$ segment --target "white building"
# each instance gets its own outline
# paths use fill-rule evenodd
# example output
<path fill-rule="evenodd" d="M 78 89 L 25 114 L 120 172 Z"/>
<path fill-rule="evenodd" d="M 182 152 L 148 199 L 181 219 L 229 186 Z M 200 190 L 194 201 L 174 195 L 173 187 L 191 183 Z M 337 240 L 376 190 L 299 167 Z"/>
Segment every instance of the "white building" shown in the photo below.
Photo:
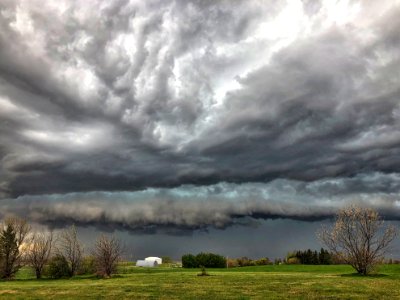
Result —
<path fill-rule="evenodd" d="M 156 261 L 138 260 L 137 259 L 136 266 L 139 267 L 154 267 L 158 266 L 158 263 Z"/>
<path fill-rule="evenodd" d="M 162 264 L 162 259 L 158 257 L 148 257 L 144 259 L 146 260 L 144 261 L 151 261 L 155 262 L 153 261 L 157 262 L 158 265 Z"/>

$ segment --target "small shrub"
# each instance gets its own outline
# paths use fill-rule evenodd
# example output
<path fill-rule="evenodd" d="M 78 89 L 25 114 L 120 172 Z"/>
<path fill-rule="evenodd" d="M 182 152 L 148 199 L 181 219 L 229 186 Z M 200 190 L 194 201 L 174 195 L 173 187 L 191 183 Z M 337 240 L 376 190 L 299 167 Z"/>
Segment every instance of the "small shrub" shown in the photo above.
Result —
<path fill-rule="evenodd" d="M 164 264 L 168 264 L 173 262 L 171 258 L 168 256 L 164 256 L 160 257 L 162 258 L 162 263 Z"/>
<path fill-rule="evenodd" d="M 79 275 L 86 275 L 95 274 L 97 270 L 96 267 L 96 261 L 94 257 L 92 256 L 87 256 L 83 258 L 79 269 L 78 272 Z"/>
<path fill-rule="evenodd" d="M 269 265 L 273 263 L 266 257 L 264 258 L 262 258 L 255 261 L 255 264 L 258 265 Z"/>
<path fill-rule="evenodd" d="M 63 255 L 57 254 L 57 255 L 51 258 L 47 267 L 45 270 L 45 275 L 51 278 L 58 279 L 60 278 L 71 277 L 71 274 L 70 269 L 68 263 L 66 259 Z"/>
<path fill-rule="evenodd" d="M 286 263 L 289 264 L 300 264 L 300 260 L 296 257 L 291 257 L 287 259 Z"/>
<path fill-rule="evenodd" d="M 237 260 L 238 259 L 228 259 L 227 262 L 228 268 L 237 267 L 239 266 Z"/>
<path fill-rule="evenodd" d="M 242 257 L 237 259 L 238 263 L 238 264 L 240 267 L 249 266 L 255 266 L 256 264 L 256 262 L 251 259 L 247 257 Z"/>
<path fill-rule="evenodd" d="M 200 266 L 201 270 L 201 273 L 197 274 L 197 276 L 210 276 L 207 272 L 204 266 Z"/>

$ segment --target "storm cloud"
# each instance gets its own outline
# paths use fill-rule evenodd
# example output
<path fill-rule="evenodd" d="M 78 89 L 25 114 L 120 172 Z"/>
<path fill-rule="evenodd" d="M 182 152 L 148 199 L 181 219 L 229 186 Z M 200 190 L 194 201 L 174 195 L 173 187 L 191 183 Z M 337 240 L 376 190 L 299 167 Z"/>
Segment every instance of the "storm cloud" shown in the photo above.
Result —
<path fill-rule="evenodd" d="M 398 1 L 328 1 L 70 1 L 25 1 L 3 0 L 0 4 L 0 192 L 2 214 L 20 214 L 36 222 L 58 227 L 72 223 L 108 230 L 119 229 L 146 233 L 203 230 L 240 225 L 252 225 L 259 218 L 285 218 L 309 221 L 331 218 L 338 208 L 355 202 L 376 208 L 390 219 L 399 220 L 400 133 L 400 5 Z"/>
<path fill-rule="evenodd" d="M 150 188 L 142 191 L 130 192 L 99 192 L 59 194 L 35 196 L 22 196 L 15 199 L 3 200 L 0 204 L 2 215 L 20 215 L 34 222 L 52 227 L 63 227 L 67 224 L 76 224 L 80 226 L 93 226 L 101 230 L 124 230 L 135 233 L 154 234 L 158 233 L 177 234 L 187 234 L 194 230 L 206 231 L 210 228 L 223 229 L 233 226 L 257 226 L 257 219 L 287 219 L 307 221 L 316 221 L 333 218 L 338 208 L 351 204 L 375 208 L 388 220 L 400 220 L 400 201 L 397 194 L 400 187 L 400 175 L 376 173 L 374 174 L 361 174 L 353 178 L 322 179 L 309 183 L 284 179 L 277 179 L 265 184 L 261 183 L 246 183 L 238 184 L 226 183 L 204 186 L 187 185 L 174 188 Z"/>

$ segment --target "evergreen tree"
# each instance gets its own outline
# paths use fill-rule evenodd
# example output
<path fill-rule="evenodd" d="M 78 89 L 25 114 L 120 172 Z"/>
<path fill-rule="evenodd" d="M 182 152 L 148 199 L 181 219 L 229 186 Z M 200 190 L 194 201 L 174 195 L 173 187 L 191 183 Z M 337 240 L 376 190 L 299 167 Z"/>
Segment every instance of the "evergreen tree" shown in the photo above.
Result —
<path fill-rule="evenodd" d="M 316 265 L 319 264 L 318 253 L 317 251 L 314 251 L 312 255 L 312 264 Z"/>
<path fill-rule="evenodd" d="M 325 249 L 321 248 L 320 252 L 314 251 L 310 249 L 309 249 L 302 251 L 298 251 L 291 253 L 291 257 L 295 257 L 299 260 L 300 264 L 312 264 L 316 265 L 321 264 L 331 264 L 332 260 L 331 253 Z"/>
<path fill-rule="evenodd" d="M 319 264 L 327 265 L 332 264 L 332 257 L 330 252 L 329 251 L 322 248 L 321 248 L 320 252 L 318 256 L 319 260 Z"/>
<path fill-rule="evenodd" d="M 3 229 L 0 235 L 0 274 L 1 278 L 6 279 L 12 279 L 21 266 L 19 263 L 20 254 L 18 244 L 16 233 L 12 225 L 10 225 Z"/>

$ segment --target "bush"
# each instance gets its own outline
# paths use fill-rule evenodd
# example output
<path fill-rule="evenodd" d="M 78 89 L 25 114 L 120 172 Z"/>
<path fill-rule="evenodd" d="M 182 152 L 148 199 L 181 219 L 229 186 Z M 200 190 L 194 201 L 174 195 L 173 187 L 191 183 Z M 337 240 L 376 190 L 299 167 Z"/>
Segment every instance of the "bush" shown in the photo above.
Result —
<path fill-rule="evenodd" d="M 253 260 L 247 257 L 240 257 L 242 258 L 237 258 L 237 262 L 240 267 L 250 266 L 254 266 L 256 265 L 256 261 Z"/>
<path fill-rule="evenodd" d="M 71 277 L 71 274 L 70 269 L 68 263 L 66 259 L 63 255 L 57 254 L 57 255 L 51 258 L 47 267 L 45 271 L 45 274 L 51 278 L 58 279 L 60 278 Z"/>
<path fill-rule="evenodd" d="M 257 260 L 254 260 L 247 257 L 242 257 L 240 258 L 236 258 L 228 259 L 228 267 L 238 267 L 253 266 L 270 265 L 273 263 L 267 257 L 261 258 Z"/>
<path fill-rule="evenodd" d="M 161 259 L 162 259 L 162 263 L 164 264 L 168 264 L 173 262 L 171 258 L 168 256 L 162 256 Z"/>
<path fill-rule="evenodd" d="M 296 257 L 291 257 L 287 259 L 286 263 L 289 264 L 300 264 L 300 260 Z"/>
<path fill-rule="evenodd" d="M 97 270 L 96 267 L 96 261 L 94 257 L 92 256 L 87 256 L 83 258 L 79 269 L 78 272 L 79 275 L 84 275 L 95 274 Z"/>
<path fill-rule="evenodd" d="M 238 267 L 239 266 L 237 260 L 238 259 L 228 259 L 227 262 L 228 267 L 230 268 L 234 267 Z"/>
<path fill-rule="evenodd" d="M 200 253 L 196 256 L 196 260 L 198 264 L 198 266 L 203 266 L 207 268 L 225 268 L 226 266 L 226 260 L 223 256 L 211 253 Z"/>
<path fill-rule="evenodd" d="M 255 264 L 258 265 L 270 265 L 273 263 L 266 257 L 264 258 L 262 258 L 255 261 Z"/>
<path fill-rule="evenodd" d="M 197 274 L 197 276 L 210 276 L 207 272 L 204 266 L 200 266 L 201 270 L 201 273 Z"/>
<path fill-rule="evenodd" d="M 191 254 L 187 254 L 182 256 L 182 267 L 185 268 L 197 268 L 198 266 L 195 256 Z"/>
<path fill-rule="evenodd" d="M 286 256 L 285 262 L 286 260 L 287 262 L 290 258 L 294 257 L 298 257 L 296 255 L 296 251 L 292 252 L 289 252 Z"/>

